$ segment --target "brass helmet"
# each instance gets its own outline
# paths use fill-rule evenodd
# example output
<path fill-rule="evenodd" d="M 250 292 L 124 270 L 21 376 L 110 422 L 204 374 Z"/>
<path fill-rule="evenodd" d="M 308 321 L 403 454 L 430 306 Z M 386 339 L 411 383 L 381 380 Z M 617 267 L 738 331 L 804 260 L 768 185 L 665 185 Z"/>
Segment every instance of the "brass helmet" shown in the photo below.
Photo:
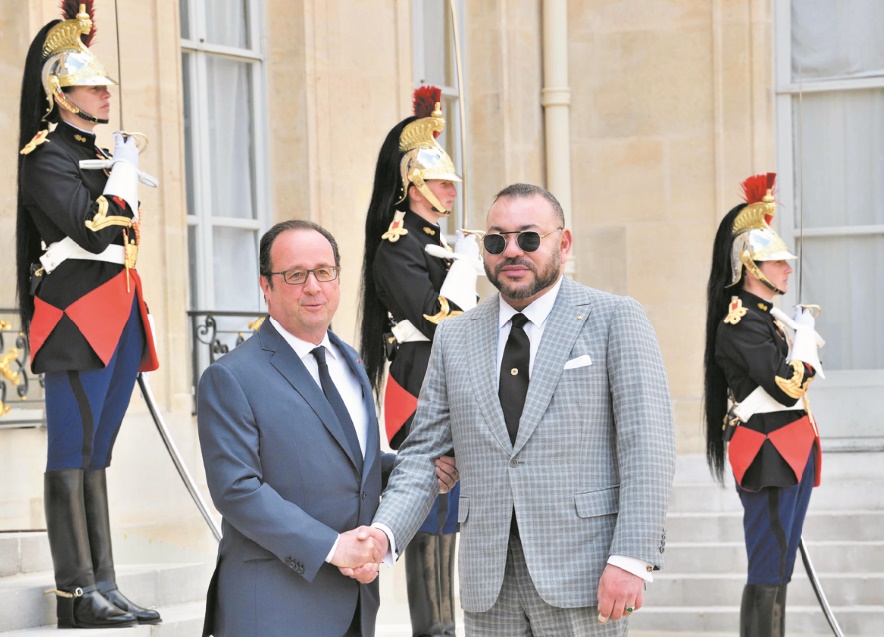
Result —
<path fill-rule="evenodd" d="M 780 236 L 769 226 L 776 210 L 776 203 L 773 195 L 776 173 L 768 173 L 747 178 L 742 184 L 744 198 L 748 205 L 741 210 L 734 221 L 732 232 L 734 238 L 731 250 L 731 282 L 728 287 L 735 285 L 740 281 L 743 265 L 763 284 L 776 293 L 783 294 L 761 271 L 755 262 L 796 259 L 797 257 L 791 253 Z"/>
<path fill-rule="evenodd" d="M 442 91 L 436 87 L 426 86 L 415 90 L 415 112 L 420 118 L 406 125 L 400 136 L 399 149 L 403 154 L 400 165 L 403 195 L 396 203 L 400 203 L 406 199 L 410 184 L 414 184 L 435 209 L 443 214 L 449 214 L 450 210 L 446 209 L 425 183 L 429 180 L 443 180 L 460 182 L 461 178 L 457 174 L 452 160 L 443 148 L 434 139 L 444 130 L 445 122 L 442 117 L 440 100 Z M 420 117 L 421 102 L 426 103 L 427 98 L 435 106 L 428 116 Z"/>
<path fill-rule="evenodd" d="M 109 77 L 101 62 L 92 54 L 83 41 L 82 36 L 87 36 L 90 42 L 94 24 L 86 10 L 86 4 L 82 2 L 76 15 L 57 24 L 48 32 L 43 48 L 43 64 L 41 77 L 48 104 L 43 120 L 52 112 L 56 99 L 62 107 L 88 121 L 107 124 L 107 120 L 98 118 L 84 111 L 67 96 L 62 89 L 66 87 L 81 86 L 98 86 L 117 85 L 116 81 Z"/>

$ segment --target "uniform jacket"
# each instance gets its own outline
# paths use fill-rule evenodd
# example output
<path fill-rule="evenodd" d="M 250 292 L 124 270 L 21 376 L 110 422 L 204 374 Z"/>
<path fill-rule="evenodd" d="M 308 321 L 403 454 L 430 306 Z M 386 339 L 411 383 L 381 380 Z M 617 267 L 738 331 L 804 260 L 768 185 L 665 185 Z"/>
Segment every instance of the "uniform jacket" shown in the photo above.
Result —
<path fill-rule="evenodd" d="M 382 241 L 378 248 L 373 265 L 373 275 L 377 292 L 381 301 L 396 322 L 408 320 L 431 341 L 440 320 L 461 309 L 455 304 L 450 302 L 448 315 L 441 315 L 440 291 L 448 271 L 449 261 L 428 254 L 425 250 L 426 245 L 441 246 L 441 232 L 438 226 L 409 211 L 403 221 L 407 234 L 400 235 L 397 241 Z M 388 439 L 395 450 L 408 432 L 411 415 L 426 372 L 431 346 L 429 340 L 399 344 L 397 353 L 391 363 L 389 372 L 394 381 L 413 398 L 397 394 L 396 399 L 408 404 L 400 409 L 388 407 L 385 412 Z"/>
<path fill-rule="evenodd" d="M 497 392 L 498 296 L 492 297 L 475 309 L 439 325 L 412 432 L 400 449 L 389 487 L 374 520 L 390 526 L 400 552 L 417 528 L 436 490 L 431 460 L 453 446 L 461 479 L 459 574 L 462 606 L 468 612 L 486 612 L 497 599 L 504 575 L 511 518 L 514 508 L 528 568 L 539 595 L 549 604 L 562 608 L 595 606 L 598 581 L 611 553 L 634 557 L 659 567 L 663 565 L 664 522 L 675 463 L 674 435 L 667 381 L 654 331 L 637 302 L 587 288 L 565 278 L 551 312 L 533 364 L 530 383 L 515 445 L 511 444 Z"/>
<path fill-rule="evenodd" d="M 325 561 L 338 534 L 370 522 L 377 507 L 382 489 L 382 456 L 370 385 L 354 350 L 329 331 L 329 336 L 362 382 L 364 407 L 370 415 L 363 473 L 359 476 L 348 442 L 321 389 L 294 351 L 267 320 L 257 334 L 210 366 L 200 380 L 198 396 L 198 426 L 208 485 L 214 504 L 223 517 L 217 567 L 208 593 L 206 634 L 229 637 L 291 635 L 339 637 L 346 631 L 361 597 L 362 631 L 366 637 L 372 636 L 379 602 L 377 581 L 364 587 Z"/>
<path fill-rule="evenodd" d="M 147 341 L 140 370 L 147 371 L 157 368 L 156 355 L 138 273 L 130 269 L 128 285 L 123 265 L 96 261 L 68 259 L 49 274 L 43 274 L 35 299 L 35 311 L 30 330 L 32 367 L 35 372 L 97 369 L 107 366 L 137 298 Z M 25 208 L 32 218 L 42 240 L 47 246 L 68 237 L 90 253 L 101 253 L 109 244 L 123 245 L 124 231 L 134 240 L 135 230 L 119 224 L 132 219 L 133 213 L 123 200 L 101 196 L 109 175 L 103 170 L 80 169 L 79 160 L 106 158 L 106 154 L 95 146 L 95 134 L 79 130 L 62 121 L 43 141 L 24 156 L 21 171 L 21 194 Z M 117 219 L 117 223 L 101 224 L 102 219 Z M 100 228 L 94 231 L 86 223 Z"/>
<path fill-rule="evenodd" d="M 798 371 L 787 362 L 788 344 L 782 327 L 777 325 L 770 313 L 771 303 L 743 290 L 738 293 L 739 306 L 732 303 L 729 315 L 719 326 L 716 337 L 715 358 L 724 373 L 730 391 L 737 402 L 741 402 L 760 385 L 777 403 L 793 406 L 805 392 L 815 372 L 811 366 L 799 365 Z M 729 445 L 728 455 L 738 482 L 743 488 L 754 491 L 767 486 L 792 486 L 798 483 L 812 448 L 819 457 L 819 437 L 803 406 L 799 404 L 799 409 L 755 414 L 738 428 Z M 820 458 L 817 457 L 815 482 L 819 484 Z"/>

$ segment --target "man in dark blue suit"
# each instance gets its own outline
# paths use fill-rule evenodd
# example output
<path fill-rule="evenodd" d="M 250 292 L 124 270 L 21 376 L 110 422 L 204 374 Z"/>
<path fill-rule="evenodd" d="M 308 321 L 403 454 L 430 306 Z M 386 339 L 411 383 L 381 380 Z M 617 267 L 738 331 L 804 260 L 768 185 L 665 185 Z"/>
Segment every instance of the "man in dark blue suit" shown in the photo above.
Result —
<path fill-rule="evenodd" d="M 370 523 L 380 499 L 383 475 L 392 467 L 392 454 L 382 454 L 371 389 L 357 353 L 328 329 L 339 303 L 340 254 L 331 233 L 309 221 L 295 220 L 277 224 L 262 237 L 260 248 L 260 283 L 270 315 L 253 337 L 209 367 L 200 380 L 198 396 L 198 425 L 208 484 L 215 505 L 223 517 L 223 533 L 216 570 L 209 589 L 204 634 L 219 637 L 305 635 L 313 637 L 372 636 L 379 603 L 377 573 L 358 582 L 341 574 L 339 568 L 380 562 L 379 548 L 364 526 Z"/>

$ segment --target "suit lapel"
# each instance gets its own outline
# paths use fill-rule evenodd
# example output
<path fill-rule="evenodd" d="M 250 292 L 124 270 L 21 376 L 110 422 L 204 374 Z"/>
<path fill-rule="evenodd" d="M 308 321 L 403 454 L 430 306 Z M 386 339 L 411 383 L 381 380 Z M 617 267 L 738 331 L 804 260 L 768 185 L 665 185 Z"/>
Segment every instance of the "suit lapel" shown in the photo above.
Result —
<path fill-rule="evenodd" d="M 578 336 L 585 325 L 591 311 L 589 300 L 582 287 L 566 278 L 563 281 L 557 298 L 545 325 L 543 336 L 533 363 L 528 391 L 514 448 L 516 452 L 522 448 L 535 430 L 547 409 L 564 369 L 564 366 Z"/>
<path fill-rule="evenodd" d="M 497 363 L 497 351 L 499 324 L 499 301 L 496 295 L 465 315 L 473 320 L 466 330 L 466 345 L 467 351 L 476 353 L 476 364 L 470 367 L 471 383 L 486 424 L 502 447 L 509 453 L 512 448 L 497 390 L 499 371 Z"/>
<path fill-rule="evenodd" d="M 356 466 L 350 447 L 339 422 L 321 389 L 295 352 L 275 329 L 269 320 L 264 320 L 259 333 L 263 350 L 271 352 L 270 363 L 289 383 L 313 410 L 322 423 Z"/>

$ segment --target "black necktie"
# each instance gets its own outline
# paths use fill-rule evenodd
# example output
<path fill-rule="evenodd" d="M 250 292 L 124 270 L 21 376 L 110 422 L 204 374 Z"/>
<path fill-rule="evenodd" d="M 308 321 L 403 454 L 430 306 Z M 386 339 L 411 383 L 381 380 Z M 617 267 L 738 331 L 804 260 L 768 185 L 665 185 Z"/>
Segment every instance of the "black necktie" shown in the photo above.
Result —
<path fill-rule="evenodd" d="M 326 360 L 326 354 L 324 346 L 318 346 L 311 352 L 317 361 L 321 387 L 339 422 L 353 453 L 359 473 L 362 474 L 363 464 L 363 458 L 361 449 L 353 422 L 342 398 L 331 378 Z"/>
<path fill-rule="evenodd" d="M 515 443 L 519 427 L 519 423 L 528 390 L 529 380 L 530 342 L 523 328 L 529 320 L 522 313 L 516 313 L 511 320 L 511 330 L 504 349 L 501 365 L 499 387 L 499 396 L 511 442 Z"/>

